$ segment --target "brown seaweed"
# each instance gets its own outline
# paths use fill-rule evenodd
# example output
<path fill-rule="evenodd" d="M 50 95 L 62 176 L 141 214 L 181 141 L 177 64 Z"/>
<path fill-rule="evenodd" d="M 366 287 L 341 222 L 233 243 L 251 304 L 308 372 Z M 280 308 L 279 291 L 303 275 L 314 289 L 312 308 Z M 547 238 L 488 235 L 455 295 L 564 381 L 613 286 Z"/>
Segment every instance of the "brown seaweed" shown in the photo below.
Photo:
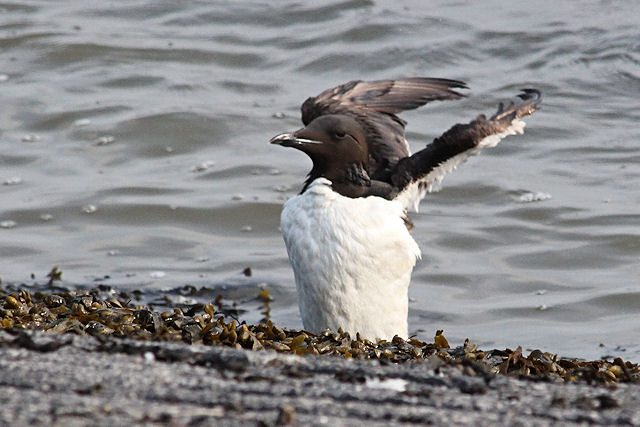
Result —
<path fill-rule="evenodd" d="M 563 358 L 536 349 L 525 355 L 522 348 L 484 351 L 468 340 L 461 346 L 451 349 L 441 330 L 436 331 L 433 344 L 411 337 L 407 341 L 397 336 L 390 341 L 383 340 L 372 342 L 357 335 L 353 337 L 341 330 L 324 332 L 317 335 L 305 331 L 277 327 L 268 318 L 255 326 L 237 320 L 239 312 L 235 304 L 224 301 L 220 295 L 208 303 L 183 304 L 161 312 L 151 307 L 137 304 L 129 294 L 101 288 L 68 290 L 60 288 L 52 289 L 49 282 L 48 287 L 32 292 L 24 289 L 0 287 L 0 328 L 30 330 L 143 340 L 180 341 L 190 344 L 221 345 L 250 350 L 268 350 L 299 355 L 319 355 L 335 357 L 378 360 L 384 363 L 415 362 L 428 359 L 436 365 L 441 364 L 453 365 L 466 374 L 474 376 L 504 375 L 537 380 L 609 384 L 621 382 L 640 383 L 640 365 L 620 359 L 588 361 Z M 264 290 L 256 297 L 265 304 L 265 317 L 268 317 L 270 297 L 268 291 Z"/>

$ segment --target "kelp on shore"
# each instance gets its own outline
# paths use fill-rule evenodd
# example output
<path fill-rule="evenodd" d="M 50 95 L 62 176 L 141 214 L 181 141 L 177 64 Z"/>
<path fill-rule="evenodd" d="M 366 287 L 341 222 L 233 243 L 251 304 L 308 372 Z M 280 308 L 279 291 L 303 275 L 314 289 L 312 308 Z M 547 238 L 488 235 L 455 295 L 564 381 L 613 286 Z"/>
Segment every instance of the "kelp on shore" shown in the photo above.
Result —
<path fill-rule="evenodd" d="M 68 289 L 54 286 L 52 279 L 48 285 L 32 288 L 24 286 L 0 286 L 0 327 L 11 330 L 38 330 L 53 333 L 64 333 L 152 341 L 181 341 L 189 344 L 220 345 L 251 350 L 268 350 L 299 355 L 309 355 L 378 360 L 383 363 L 419 362 L 428 359 L 432 365 L 452 365 L 468 375 L 489 377 L 495 375 L 505 375 L 536 380 L 612 384 L 623 382 L 640 383 L 640 365 L 622 359 L 586 361 L 564 358 L 537 349 L 525 354 L 521 348 L 483 351 L 467 339 L 462 346 L 451 348 L 441 331 L 437 331 L 432 343 L 412 338 L 405 340 L 396 336 L 390 341 L 373 342 L 339 331 L 335 332 L 327 331 L 317 336 L 305 331 L 277 327 L 269 320 L 253 325 L 237 321 L 237 309 L 219 296 L 208 303 L 176 304 L 166 297 L 164 311 L 156 310 L 152 305 L 137 304 L 135 293 L 119 292 L 105 285 L 89 289 Z M 267 318 L 269 295 L 266 290 L 255 296 L 264 302 Z"/>

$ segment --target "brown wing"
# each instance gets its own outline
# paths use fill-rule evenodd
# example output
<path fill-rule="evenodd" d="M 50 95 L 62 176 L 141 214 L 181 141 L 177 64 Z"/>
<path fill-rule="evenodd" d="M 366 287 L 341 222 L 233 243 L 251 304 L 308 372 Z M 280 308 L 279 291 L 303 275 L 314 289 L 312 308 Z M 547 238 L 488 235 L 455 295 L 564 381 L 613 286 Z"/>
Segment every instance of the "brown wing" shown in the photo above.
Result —
<path fill-rule="evenodd" d="M 434 78 L 404 78 L 406 79 L 370 81 L 352 81 L 325 91 L 316 97 L 308 98 L 301 107 L 302 119 L 305 126 L 319 116 L 327 114 L 345 114 L 356 118 L 365 129 L 371 158 L 370 173 L 374 179 L 384 178 L 391 170 L 398 160 L 409 155 L 409 151 L 404 134 L 405 121 L 395 115 L 401 111 L 414 109 L 435 100 L 457 99 L 464 96 L 451 88 L 468 88 L 464 82 L 454 80 Z"/>
<path fill-rule="evenodd" d="M 488 119 L 484 115 L 480 115 L 474 120 L 466 124 L 456 124 L 426 147 L 409 157 L 400 160 L 396 166 L 391 176 L 391 182 L 397 193 L 403 192 L 410 184 L 417 184 L 424 189 L 430 189 L 432 185 L 441 181 L 445 174 L 450 172 L 472 155 L 477 153 L 481 148 L 494 146 L 505 136 L 521 133 L 525 124 L 518 119 L 531 115 L 538 109 L 542 99 L 542 93 L 536 89 L 522 89 L 522 93 L 517 95 L 521 100 L 518 104 L 510 103 L 506 107 L 500 102 L 497 112 Z M 406 206 L 411 204 L 415 207 L 424 193 L 421 191 L 418 199 L 405 202 Z"/>

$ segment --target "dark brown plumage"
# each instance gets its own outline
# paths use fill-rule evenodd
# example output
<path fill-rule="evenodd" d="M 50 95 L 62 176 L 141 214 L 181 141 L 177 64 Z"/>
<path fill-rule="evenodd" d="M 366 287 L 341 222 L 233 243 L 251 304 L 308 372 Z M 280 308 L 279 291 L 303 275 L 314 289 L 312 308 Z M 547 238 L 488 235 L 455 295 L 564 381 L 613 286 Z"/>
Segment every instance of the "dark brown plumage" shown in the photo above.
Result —
<path fill-rule="evenodd" d="M 404 200 L 405 206 L 416 203 L 427 188 L 475 152 L 479 146 L 492 146 L 507 133 L 521 133 L 524 123 L 517 123 L 519 118 L 532 114 L 541 102 L 541 93 L 535 89 L 525 89 L 517 96 L 522 99 L 517 105 L 512 102 L 506 107 L 501 103 L 496 113 L 488 119 L 483 114 L 467 124 L 457 124 L 422 150 L 410 155 L 404 132 L 405 121 L 395 115 L 401 111 L 413 109 L 433 100 L 457 99 L 464 96 L 452 89 L 468 88 L 462 81 L 432 78 L 407 78 L 396 80 L 352 81 L 325 91 L 315 97 L 308 98 L 301 107 L 302 120 L 306 127 L 289 134 L 282 134 L 272 138 L 271 143 L 293 147 L 305 152 L 313 160 L 313 167 L 303 187 L 302 193 L 315 178 L 324 177 L 331 181 L 334 191 L 348 197 L 364 197 L 372 195 L 392 199 L 413 184 L 417 185 L 415 195 Z M 493 136 L 498 139 L 488 144 L 484 139 Z"/>
<path fill-rule="evenodd" d="M 409 149 L 404 136 L 405 121 L 396 116 L 399 112 L 417 108 L 431 101 L 458 99 L 465 96 L 452 88 L 466 89 L 467 85 L 463 81 L 435 78 L 406 78 L 394 80 L 363 81 L 355 80 L 324 91 L 317 96 L 308 98 L 301 107 L 303 125 L 306 126 L 319 116 L 329 114 L 344 114 L 355 118 L 366 131 L 370 155 L 369 172 L 374 179 L 384 179 L 398 160 L 409 155 Z"/>

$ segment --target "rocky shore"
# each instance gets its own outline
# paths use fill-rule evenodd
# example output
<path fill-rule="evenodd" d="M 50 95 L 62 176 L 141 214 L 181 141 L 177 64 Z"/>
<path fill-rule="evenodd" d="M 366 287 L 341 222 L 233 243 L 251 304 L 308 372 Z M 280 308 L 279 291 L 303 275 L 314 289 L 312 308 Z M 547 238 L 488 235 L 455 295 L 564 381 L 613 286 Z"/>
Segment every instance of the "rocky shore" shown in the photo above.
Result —
<path fill-rule="evenodd" d="M 0 290 L 0 425 L 115 425 L 138 424 L 161 425 L 312 424 L 380 424 L 399 423 L 475 425 L 518 424 L 522 425 L 581 424 L 609 424 L 640 425 L 640 366 L 622 359 L 589 361 L 564 359 L 537 350 L 524 355 L 520 348 L 483 351 L 469 342 L 451 349 L 442 334 L 435 335 L 433 343 L 398 339 L 376 343 L 339 333 L 311 334 L 279 328 L 268 321 L 252 326 L 234 320 L 234 306 L 218 298 L 207 304 L 190 304 L 161 308 L 138 304 L 132 296 L 108 288 L 84 289 L 4 287 Z M 268 292 L 258 296 L 268 303 Z"/>

